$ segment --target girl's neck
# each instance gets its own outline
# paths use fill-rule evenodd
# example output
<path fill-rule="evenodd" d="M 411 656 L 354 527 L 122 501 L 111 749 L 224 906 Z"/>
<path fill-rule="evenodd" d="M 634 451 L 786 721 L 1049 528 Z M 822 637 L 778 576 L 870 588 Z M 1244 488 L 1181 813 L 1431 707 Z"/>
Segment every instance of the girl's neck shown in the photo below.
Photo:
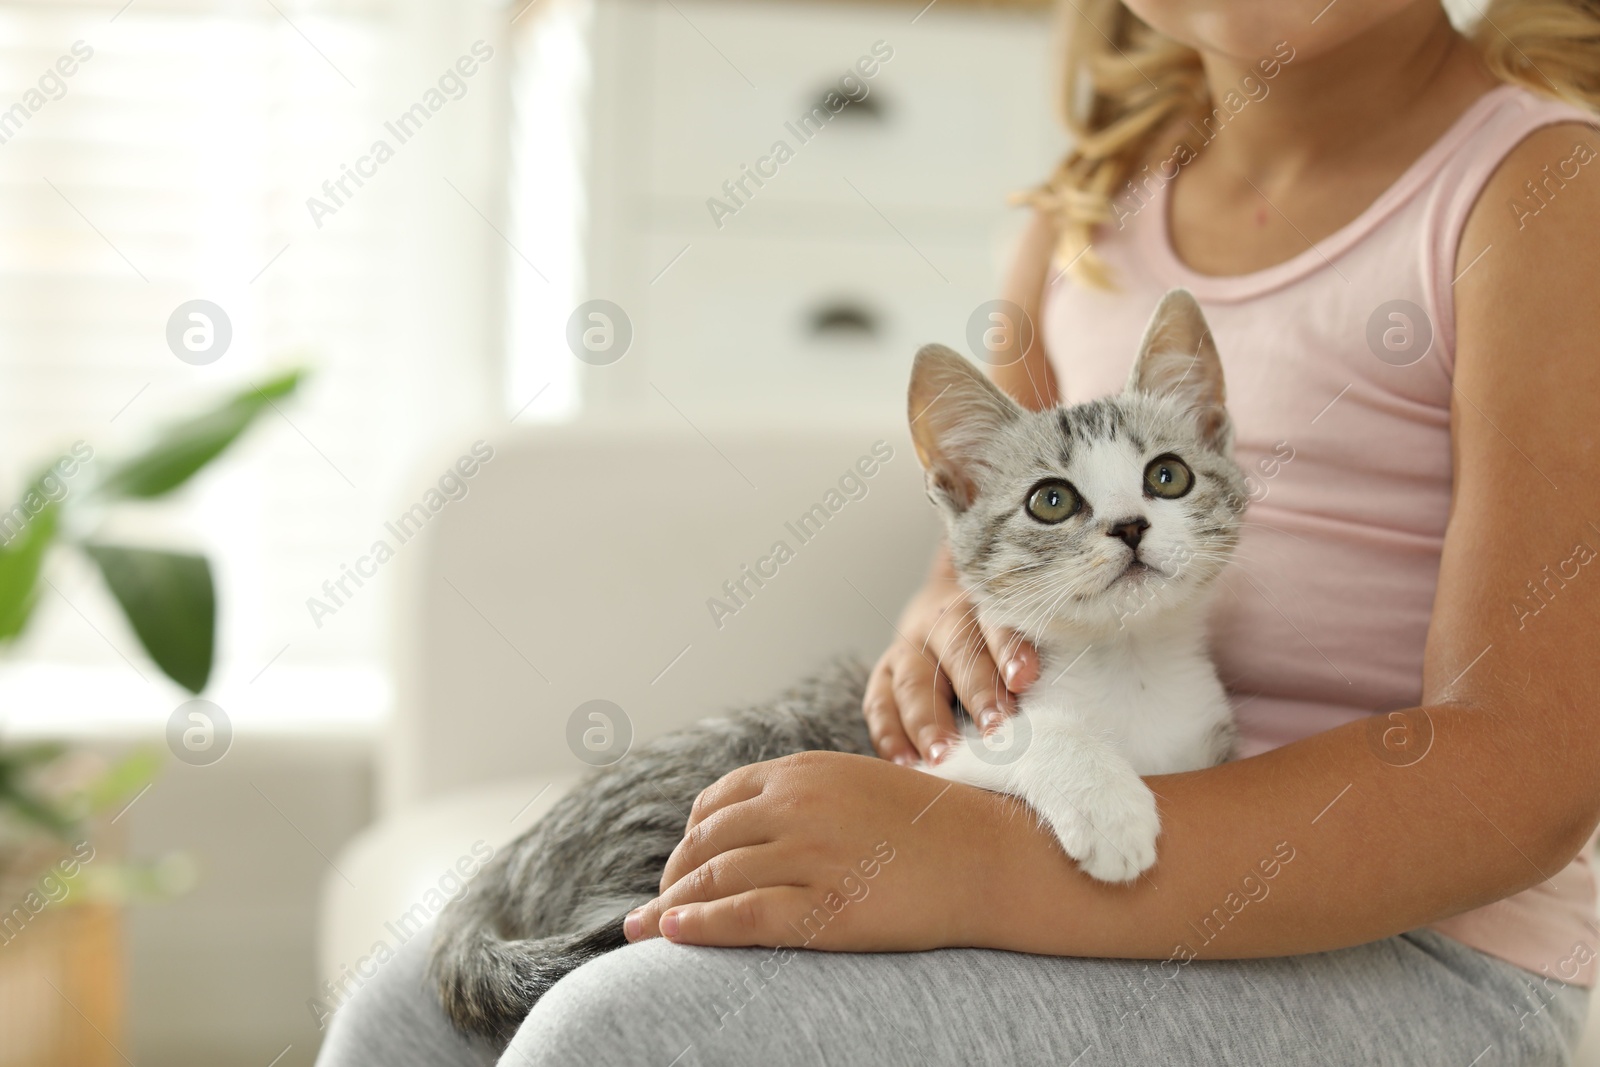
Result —
<path fill-rule="evenodd" d="M 1497 84 L 1468 41 L 1455 32 L 1436 3 L 1419 2 L 1343 44 L 1321 51 L 1306 43 L 1267 80 L 1255 62 L 1201 52 L 1213 99 L 1226 102 L 1227 94 L 1253 75 L 1254 97 L 1207 139 L 1177 177 L 1168 202 L 1166 226 L 1173 253 L 1193 271 L 1212 276 L 1241 276 L 1284 262 L 1356 219 L 1450 128 L 1473 103 Z M 1190 140 L 1192 127 L 1180 121 L 1174 124 L 1174 139 Z"/>
<path fill-rule="evenodd" d="M 1409 128 L 1443 130 L 1475 99 L 1494 84 L 1469 43 L 1452 27 L 1440 5 L 1422 3 L 1409 5 L 1394 17 L 1346 43 L 1325 52 L 1295 55 L 1268 84 L 1269 96 L 1241 112 L 1205 151 L 1215 166 L 1244 177 L 1265 190 L 1294 183 L 1300 175 L 1337 160 L 1346 160 L 1362 146 L 1382 145 L 1392 137 L 1407 137 Z M 1256 61 L 1203 52 L 1201 58 L 1214 102 L 1250 75 L 1261 81 Z"/>

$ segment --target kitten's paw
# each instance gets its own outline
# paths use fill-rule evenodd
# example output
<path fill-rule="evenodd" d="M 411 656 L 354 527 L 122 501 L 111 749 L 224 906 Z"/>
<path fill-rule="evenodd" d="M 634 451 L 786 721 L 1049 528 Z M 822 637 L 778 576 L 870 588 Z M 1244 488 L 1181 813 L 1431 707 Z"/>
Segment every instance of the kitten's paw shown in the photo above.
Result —
<path fill-rule="evenodd" d="M 1108 787 L 1085 799 L 1082 808 L 1056 827 L 1064 848 L 1092 878 L 1109 883 L 1130 883 L 1154 864 L 1160 823 L 1154 796 L 1141 780 L 1134 778 L 1130 783 L 1117 787 Z"/>

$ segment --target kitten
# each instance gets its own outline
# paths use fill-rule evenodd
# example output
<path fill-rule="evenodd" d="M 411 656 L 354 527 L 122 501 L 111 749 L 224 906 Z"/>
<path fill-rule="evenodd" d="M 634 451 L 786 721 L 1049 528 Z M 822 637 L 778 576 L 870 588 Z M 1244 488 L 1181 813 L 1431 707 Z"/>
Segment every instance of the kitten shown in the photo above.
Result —
<path fill-rule="evenodd" d="M 1245 497 L 1243 475 L 1233 461 L 1221 366 L 1200 309 L 1185 290 L 1165 296 L 1148 327 L 1124 394 L 1063 409 L 1030 413 L 1014 403 L 962 357 L 942 346 L 926 346 L 916 357 L 909 395 L 912 434 L 932 499 L 945 518 L 955 569 L 983 624 L 1010 627 L 1036 643 L 1042 674 L 1006 725 L 986 737 L 970 728 L 929 773 L 1017 796 L 1029 804 L 1088 875 L 1107 882 L 1131 882 L 1154 862 L 1159 822 L 1154 798 L 1140 776 L 1204 768 L 1228 758 L 1233 738 L 1231 711 L 1205 650 L 1205 594 L 1236 544 Z M 840 665 L 769 704 L 668 735 L 587 780 L 492 862 L 438 920 L 431 966 L 446 1011 L 457 1026 L 505 1042 L 553 982 L 590 959 L 623 945 L 622 915 L 652 898 L 698 792 L 743 765 L 809 749 L 874 755 L 861 713 L 866 671 L 858 665 Z"/>
<path fill-rule="evenodd" d="M 930 346 L 918 354 L 910 392 L 913 439 L 927 475 L 930 495 L 945 517 L 954 567 L 985 627 L 1009 627 L 1033 641 L 1040 655 L 1040 674 L 999 736 L 983 737 L 969 729 L 931 774 L 1023 798 L 1087 874 L 1106 882 L 1130 882 L 1154 863 L 1159 822 L 1154 797 L 1140 777 L 1201 768 L 1227 759 L 1234 740 L 1232 712 L 1205 648 L 1206 591 L 1232 552 L 1246 495 L 1243 474 L 1233 461 L 1221 366 L 1199 307 L 1185 290 L 1165 296 L 1151 321 L 1124 394 L 1052 412 L 1027 413 L 956 354 Z"/>

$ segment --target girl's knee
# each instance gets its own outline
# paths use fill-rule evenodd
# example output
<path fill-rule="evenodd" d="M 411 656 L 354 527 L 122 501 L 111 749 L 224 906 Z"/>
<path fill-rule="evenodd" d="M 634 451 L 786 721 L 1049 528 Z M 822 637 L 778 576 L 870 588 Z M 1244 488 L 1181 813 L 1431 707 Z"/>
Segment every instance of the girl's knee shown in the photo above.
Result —
<path fill-rule="evenodd" d="M 745 950 L 690 948 L 654 938 L 604 955 L 564 977 L 539 1001 L 513 1040 L 507 1063 L 552 1064 L 589 1063 L 601 1065 L 649 1062 L 669 1063 L 719 1024 L 714 1007 L 723 999 L 732 974 L 742 968 Z"/>
<path fill-rule="evenodd" d="M 317 1067 L 397 1067 L 455 1065 L 470 1067 L 493 1064 L 498 1056 L 485 1043 L 463 1037 L 451 1026 L 425 973 L 431 934 L 429 929 L 412 938 L 357 986 L 352 981 L 312 1005 L 326 1029 Z"/>

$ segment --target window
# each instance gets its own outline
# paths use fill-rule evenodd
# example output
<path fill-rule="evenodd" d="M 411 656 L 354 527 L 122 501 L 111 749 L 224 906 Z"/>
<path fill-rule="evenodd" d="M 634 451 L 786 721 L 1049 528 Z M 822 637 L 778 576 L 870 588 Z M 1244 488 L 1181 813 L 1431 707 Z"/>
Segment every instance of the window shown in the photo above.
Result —
<path fill-rule="evenodd" d="M 268 728 L 316 722 L 358 724 L 383 714 L 389 699 L 380 663 L 395 580 L 384 573 L 316 625 L 305 603 L 369 546 L 429 481 L 424 461 L 457 428 L 465 452 L 476 424 L 497 408 L 503 370 L 492 326 L 503 281 L 501 222 L 504 111 L 511 56 L 502 44 L 506 13 L 483 5 L 440 5 L 411 0 L 219 3 L 172 0 L 0 4 L 0 457 L 0 494 L 12 501 L 31 467 L 82 440 L 105 458 L 131 447 L 153 426 L 303 358 L 315 372 L 300 398 L 265 418 L 239 450 L 169 503 L 118 510 L 107 537 L 196 546 L 212 558 L 222 622 L 209 699 Z M 0 676 L 0 725 L 12 736 L 67 720 L 91 729 L 162 721 L 186 696 L 148 664 L 93 572 L 57 552 L 32 630 Z M 200 367 L 180 361 L 166 345 L 167 320 L 180 304 L 198 297 L 220 305 L 231 323 L 232 343 L 220 359 Z M 420 102 L 426 109 L 401 132 L 391 126 Z M 388 159 L 374 159 L 377 141 L 390 144 Z"/>
<path fill-rule="evenodd" d="M 515 246 L 507 257 L 509 341 L 505 402 L 509 414 L 520 421 L 571 416 L 580 402 L 576 363 L 559 341 L 565 334 L 567 318 L 581 299 L 578 285 L 584 269 L 580 254 L 585 201 L 582 163 L 586 145 L 585 113 L 591 72 L 587 64 L 594 11 L 590 3 L 559 3 L 514 23 L 517 60 L 512 88 L 513 111 L 510 166 L 510 198 Z"/>

